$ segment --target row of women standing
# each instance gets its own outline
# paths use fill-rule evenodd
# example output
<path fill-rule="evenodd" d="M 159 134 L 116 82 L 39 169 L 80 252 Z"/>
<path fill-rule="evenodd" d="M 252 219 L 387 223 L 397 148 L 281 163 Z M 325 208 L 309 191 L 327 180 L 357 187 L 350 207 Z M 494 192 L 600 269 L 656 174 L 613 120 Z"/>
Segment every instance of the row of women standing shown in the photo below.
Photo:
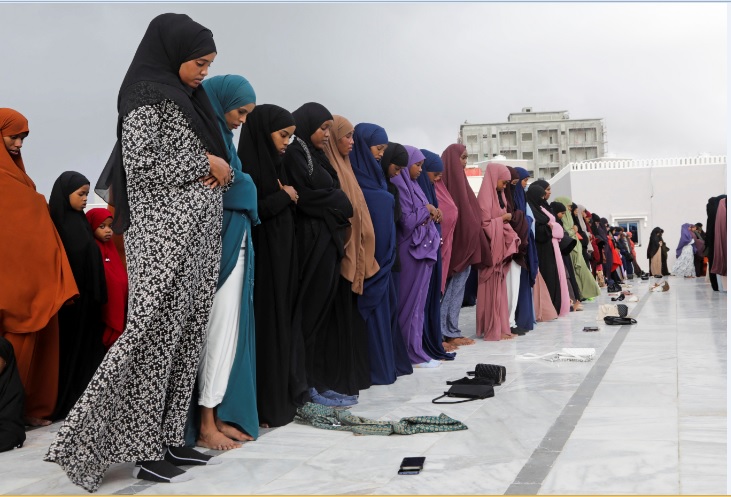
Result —
<path fill-rule="evenodd" d="M 217 51 L 210 31 L 183 15 L 165 14 L 151 21 L 118 93 L 118 141 L 96 187 L 115 207 L 114 229 L 123 235 L 129 282 L 129 307 L 125 331 L 106 355 L 53 441 L 45 460 L 60 464 L 72 481 L 90 491 L 96 491 L 109 464 L 135 460 L 135 477 L 172 482 L 190 478 L 178 465 L 212 463 L 211 457 L 186 449 L 184 437 L 191 395 L 197 377 L 202 440 L 206 424 L 217 437 L 210 437 L 208 446 L 225 447 L 225 441 L 255 438 L 259 425 L 276 426 L 290 422 L 297 406 L 310 399 L 335 405 L 353 403 L 356 392 L 373 384 L 388 384 L 415 366 L 432 367 L 453 356 L 443 350 L 438 300 L 445 279 L 432 271 L 442 255 L 437 224 L 444 216 L 436 206 L 436 189 L 423 190 L 416 181 L 429 153 L 391 143 L 382 127 L 365 124 L 354 126 L 312 102 L 291 113 L 274 105 L 255 106 L 253 90 L 242 77 L 225 76 L 202 83 Z M 471 226 L 469 254 L 454 250 L 460 270 L 479 259 L 478 224 Z M 459 164 L 465 148 L 455 145 L 445 151 L 447 163 Z M 440 157 L 430 154 L 433 182 L 443 167 Z M 237 152 L 230 131 L 246 120 Z M 460 196 L 469 186 L 460 167 Z M 450 338 L 461 338 L 455 325 Z M 431 282 L 431 293 L 424 292 L 425 282 Z"/>
<path fill-rule="evenodd" d="M 318 103 L 308 103 L 291 113 L 274 105 L 256 105 L 253 89 L 242 77 L 225 76 L 203 81 L 217 53 L 211 32 L 184 15 L 164 14 L 151 21 L 119 90 L 117 143 L 96 187 L 115 207 L 114 228 L 123 233 L 130 287 L 126 330 L 107 354 L 52 443 L 45 460 L 60 464 L 74 483 L 95 492 L 109 464 L 135 460 L 135 477 L 172 482 L 190 478 L 178 465 L 214 463 L 211 457 L 185 448 L 185 428 L 196 377 L 201 410 L 200 443 L 228 449 L 228 442 L 256 438 L 259 425 L 278 426 L 292 421 L 296 407 L 309 400 L 332 405 L 352 405 L 359 390 L 374 384 L 388 384 L 417 367 L 436 367 L 455 356 L 443 348 L 470 344 L 457 327 L 466 273 L 473 264 L 480 268 L 478 335 L 493 340 L 512 337 L 519 318 L 531 327 L 534 320 L 530 288 L 543 272 L 548 298 L 558 314 L 567 311 L 567 270 L 558 247 L 564 231 L 545 202 L 546 190 L 535 184 L 522 211 L 522 189 L 508 187 L 524 177 L 500 164 L 490 164 L 478 198 L 472 193 L 464 173 L 466 147 L 453 143 L 440 155 L 391 142 L 384 128 L 364 122 L 355 126 Z M 238 151 L 232 143 L 232 130 L 243 123 Z M 571 299 L 583 299 L 577 286 Z"/>

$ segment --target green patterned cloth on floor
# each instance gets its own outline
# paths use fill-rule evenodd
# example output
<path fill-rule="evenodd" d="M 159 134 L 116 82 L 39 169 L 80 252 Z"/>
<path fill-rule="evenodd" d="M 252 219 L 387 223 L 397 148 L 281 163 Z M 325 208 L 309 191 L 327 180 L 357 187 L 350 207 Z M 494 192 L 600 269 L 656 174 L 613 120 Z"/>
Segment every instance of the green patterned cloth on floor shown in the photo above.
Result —
<path fill-rule="evenodd" d="M 341 410 L 309 402 L 297 409 L 296 422 L 313 426 L 317 428 L 342 431 L 350 431 L 359 435 L 380 435 L 387 436 L 392 434 L 409 435 L 420 433 L 429 433 L 455 431 L 469 429 L 465 424 L 449 417 L 442 413 L 438 416 L 419 416 L 403 418 L 397 422 L 387 421 L 380 421 L 359 417 L 346 410 Z"/>

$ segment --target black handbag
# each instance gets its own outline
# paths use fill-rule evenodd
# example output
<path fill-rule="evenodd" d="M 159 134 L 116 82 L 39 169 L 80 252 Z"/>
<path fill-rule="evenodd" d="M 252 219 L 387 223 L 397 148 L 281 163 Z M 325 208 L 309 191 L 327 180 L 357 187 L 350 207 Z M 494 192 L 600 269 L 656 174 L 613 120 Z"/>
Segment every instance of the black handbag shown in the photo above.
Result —
<path fill-rule="evenodd" d="M 604 319 L 605 324 L 610 325 L 615 325 L 619 326 L 636 324 L 638 322 L 634 319 L 629 317 L 605 316 Z"/>
<path fill-rule="evenodd" d="M 480 363 L 475 366 L 475 371 L 468 372 L 467 374 L 479 378 L 486 378 L 493 382 L 493 385 L 500 385 L 506 380 L 506 369 L 504 366 L 491 364 L 484 364 Z"/>
<path fill-rule="evenodd" d="M 489 379 L 483 378 L 470 378 L 466 377 L 459 380 L 452 381 L 448 381 L 447 384 L 451 385 L 448 391 L 444 392 L 444 394 L 433 399 L 431 403 L 438 404 L 451 404 L 460 403 L 494 397 L 494 389 Z M 437 401 L 444 397 L 459 398 L 464 399 L 450 402 Z"/>
<path fill-rule="evenodd" d="M 564 230 L 563 238 L 559 242 L 559 249 L 562 255 L 570 255 L 571 252 L 576 245 L 577 244 L 577 240 L 573 238 Z"/>

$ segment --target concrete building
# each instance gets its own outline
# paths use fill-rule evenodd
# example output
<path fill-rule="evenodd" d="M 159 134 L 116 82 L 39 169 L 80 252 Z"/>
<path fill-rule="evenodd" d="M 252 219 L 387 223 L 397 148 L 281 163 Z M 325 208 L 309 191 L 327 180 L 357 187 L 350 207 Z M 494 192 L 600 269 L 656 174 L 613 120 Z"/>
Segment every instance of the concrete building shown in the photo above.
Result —
<path fill-rule="evenodd" d="M 507 159 L 530 161 L 534 166 L 526 168 L 533 171 L 536 178 L 551 178 L 569 163 L 602 157 L 606 154 L 606 137 L 603 119 L 570 119 L 568 111 L 534 112 L 531 107 L 525 107 L 521 112 L 509 114 L 507 122 L 482 124 L 473 124 L 465 123 L 460 126 L 460 137 L 469 155 L 468 164 L 475 164 L 503 154 Z"/>

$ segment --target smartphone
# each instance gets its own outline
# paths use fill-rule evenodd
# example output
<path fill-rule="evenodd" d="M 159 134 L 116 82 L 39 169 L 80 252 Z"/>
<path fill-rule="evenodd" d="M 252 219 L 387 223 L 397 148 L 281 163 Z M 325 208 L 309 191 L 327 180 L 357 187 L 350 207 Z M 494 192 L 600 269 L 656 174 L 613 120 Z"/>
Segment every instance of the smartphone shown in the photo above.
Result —
<path fill-rule="evenodd" d="M 399 475 L 412 475 L 419 474 L 423 466 L 426 457 L 407 457 L 402 460 L 402 462 L 398 472 Z"/>
<path fill-rule="evenodd" d="M 585 332 L 595 332 L 599 331 L 599 328 L 597 327 L 587 326 L 583 328 L 584 333 Z"/>

